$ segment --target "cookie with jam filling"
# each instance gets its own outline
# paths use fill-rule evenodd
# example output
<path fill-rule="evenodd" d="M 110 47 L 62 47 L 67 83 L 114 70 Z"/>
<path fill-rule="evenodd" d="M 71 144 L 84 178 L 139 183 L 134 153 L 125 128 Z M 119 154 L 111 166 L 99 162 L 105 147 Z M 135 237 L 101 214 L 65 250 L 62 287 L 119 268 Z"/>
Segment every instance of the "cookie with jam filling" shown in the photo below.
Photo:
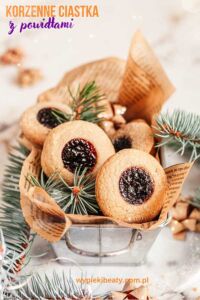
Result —
<path fill-rule="evenodd" d="M 98 126 L 89 122 L 79 120 L 73 121 L 62 124 L 52 130 L 45 141 L 42 153 L 41 160 L 42 167 L 45 173 L 49 176 L 58 171 L 62 177 L 69 183 L 73 181 L 74 174 L 77 168 L 83 169 L 87 168 L 88 173 L 96 174 L 98 170 L 107 159 L 115 153 L 112 143 L 104 131 Z"/>
<path fill-rule="evenodd" d="M 97 174 L 96 185 L 96 193 L 97 201 L 104 215 L 130 223 L 141 223 L 153 220 L 158 216 L 163 206 L 163 203 L 167 188 L 167 179 L 164 170 L 157 160 L 154 157 L 147 153 L 139 150 L 130 149 L 126 149 L 117 153 L 105 162 L 105 163 Z"/>
<path fill-rule="evenodd" d="M 149 153 L 153 150 L 154 146 L 154 140 L 153 133 L 151 128 L 145 121 L 141 120 L 136 120 L 127 124 L 122 128 L 118 130 L 112 139 L 116 152 L 117 152 L 124 149 L 136 149 L 144 151 L 148 153 Z"/>
<path fill-rule="evenodd" d="M 67 105 L 63 103 L 59 103 L 54 101 L 50 101 L 50 102 L 39 103 L 29 108 L 23 113 L 20 124 L 21 129 L 24 135 L 28 140 L 34 144 L 39 145 L 43 145 L 45 139 L 49 132 L 60 124 L 57 118 L 53 115 L 53 110 L 64 112 L 67 114 L 71 114 L 72 113 L 71 108 Z"/>

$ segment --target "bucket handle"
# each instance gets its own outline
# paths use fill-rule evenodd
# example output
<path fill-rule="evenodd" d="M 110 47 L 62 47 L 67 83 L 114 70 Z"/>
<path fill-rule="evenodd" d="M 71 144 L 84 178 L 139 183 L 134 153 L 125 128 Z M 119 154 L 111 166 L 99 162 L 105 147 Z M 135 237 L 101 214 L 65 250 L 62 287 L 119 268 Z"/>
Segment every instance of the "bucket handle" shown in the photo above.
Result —
<path fill-rule="evenodd" d="M 66 232 L 65 237 L 65 241 L 67 246 L 70 250 L 76 254 L 83 256 L 92 257 L 111 257 L 121 255 L 127 253 L 133 245 L 134 241 L 137 240 L 141 240 L 141 233 L 134 229 L 132 231 L 130 240 L 127 246 L 119 250 L 107 252 L 99 252 L 87 251 L 79 248 L 72 244 L 70 236 L 69 231 Z"/>

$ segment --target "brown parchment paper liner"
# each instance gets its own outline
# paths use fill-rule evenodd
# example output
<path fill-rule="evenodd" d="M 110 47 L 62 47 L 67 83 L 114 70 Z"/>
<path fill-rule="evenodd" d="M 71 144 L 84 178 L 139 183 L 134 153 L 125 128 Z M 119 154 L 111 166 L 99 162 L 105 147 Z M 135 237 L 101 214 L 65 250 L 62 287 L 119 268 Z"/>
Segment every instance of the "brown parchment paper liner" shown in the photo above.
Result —
<path fill-rule="evenodd" d="M 146 119 L 150 123 L 154 115 L 159 112 L 163 104 L 175 90 L 173 86 L 148 43 L 143 36 L 141 32 L 137 32 L 134 36 L 130 49 L 127 62 L 118 58 L 108 58 L 86 64 L 72 70 L 66 73 L 63 78 L 57 86 L 43 93 L 38 97 L 38 101 L 44 101 L 55 100 L 69 103 L 70 96 L 69 98 L 68 86 L 74 92 L 80 84 L 81 87 L 88 82 L 95 80 L 102 93 L 104 94 L 108 101 L 115 102 L 128 107 L 125 117 L 129 120 L 136 118 Z"/>
<path fill-rule="evenodd" d="M 118 102 L 128 108 L 125 116 L 127 120 L 131 120 L 135 118 L 140 118 L 145 119 L 151 124 L 152 118 L 155 114 L 159 113 L 163 104 L 171 95 L 176 90 L 167 76 L 158 59 L 150 46 L 140 31 L 138 31 L 134 36 L 131 45 L 124 75 L 120 89 Z"/>
<path fill-rule="evenodd" d="M 147 230 L 153 229 L 157 227 L 166 220 L 168 212 L 173 205 L 180 193 L 183 184 L 192 166 L 192 163 L 179 164 L 165 169 L 168 181 L 168 190 L 166 195 L 163 195 L 164 199 L 164 204 L 161 213 L 157 220 L 140 224 L 130 223 L 123 222 L 119 220 L 103 216 L 94 216 L 65 214 L 60 207 L 56 204 L 55 200 L 48 195 L 42 188 L 36 187 L 31 187 L 27 180 L 26 181 L 27 176 L 31 174 L 38 177 L 41 166 L 40 163 L 41 150 L 33 148 L 30 154 L 24 162 L 21 174 L 20 182 L 21 204 L 22 211 L 25 219 L 31 228 L 41 236 L 51 242 L 55 242 L 61 239 L 68 228 L 73 224 L 93 224 L 109 222 L 122 226 L 136 229 Z"/>
<path fill-rule="evenodd" d="M 63 211 L 56 203 L 51 197 L 46 197 L 46 193 L 43 189 L 35 187 L 33 188 L 27 179 L 27 176 L 31 174 L 38 178 L 41 168 L 40 162 L 41 154 L 41 150 L 32 147 L 31 153 L 24 162 L 22 169 L 19 185 L 20 189 L 21 198 L 20 202 L 22 210 L 24 216 L 26 221 L 30 227 L 32 229 L 45 239 L 51 242 L 57 241 L 59 236 L 62 237 L 67 229 L 71 226 L 71 221 L 68 219 Z"/>
<path fill-rule="evenodd" d="M 72 92 L 76 92 L 79 85 L 82 87 L 87 83 L 95 80 L 97 85 L 100 89 L 101 93 L 105 95 L 107 100 L 111 102 L 117 102 L 118 98 L 119 90 L 125 69 L 125 61 L 114 57 L 104 59 L 100 60 L 89 63 L 76 68 L 65 74 L 63 78 L 57 86 L 41 94 L 38 98 L 38 102 L 45 101 L 51 101 L 51 100 L 64 102 L 69 103 L 70 98 L 68 88 L 69 87 Z"/>

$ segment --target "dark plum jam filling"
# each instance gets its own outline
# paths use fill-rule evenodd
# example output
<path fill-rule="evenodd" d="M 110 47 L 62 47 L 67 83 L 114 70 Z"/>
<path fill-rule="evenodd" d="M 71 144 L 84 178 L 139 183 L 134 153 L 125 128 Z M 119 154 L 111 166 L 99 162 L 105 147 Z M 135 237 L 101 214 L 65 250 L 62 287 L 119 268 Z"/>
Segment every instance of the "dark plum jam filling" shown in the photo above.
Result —
<path fill-rule="evenodd" d="M 59 122 L 53 114 L 52 111 L 54 109 L 50 108 L 44 108 L 40 110 L 37 115 L 37 119 L 39 122 L 40 123 L 46 127 L 52 129 L 56 127 L 60 124 Z"/>
<path fill-rule="evenodd" d="M 125 136 L 121 136 L 123 137 L 119 137 L 114 140 L 113 144 L 116 151 L 117 152 L 121 151 L 120 150 L 132 148 L 132 142 L 130 138 L 131 137 Z"/>
<path fill-rule="evenodd" d="M 127 202 L 134 205 L 138 205 L 142 204 L 148 200 L 150 198 L 154 191 L 154 182 L 150 175 L 147 171 L 142 168 L 136 167 L 131 167 L 124 171 L 121 175 L 119 182 L 119 189 L 122 196 Z"/>
<path fill-rule="evenodd" d="M 84 139 L 78 138 L 76 138 L 71 140 L 67 143 L 63 149 L 62 154 L 62 160 L 65 168 L 74 173 L 77 168 L 81 168 L 81 170 L 85 169 L 86 167 L 88 172 L 92 171 L 96 164 L 97 160 L 97 154 L 95 149 L 93 145 L 88 141 Z"/>

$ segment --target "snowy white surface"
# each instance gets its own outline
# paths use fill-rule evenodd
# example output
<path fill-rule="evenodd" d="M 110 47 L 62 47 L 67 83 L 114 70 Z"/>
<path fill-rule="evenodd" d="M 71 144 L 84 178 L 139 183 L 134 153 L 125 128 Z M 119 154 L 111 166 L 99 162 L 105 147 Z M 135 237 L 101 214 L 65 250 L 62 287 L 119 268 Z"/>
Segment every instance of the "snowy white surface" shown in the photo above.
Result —
<path fill-rule="evenodd" d="M 21 35 L 7 36 L 7 22 L 3 17 L 3 9 L 1 10 L 0 27 L 0 53 L 10 46 L 21 46 L 27 54 L 25 65 L 41 68 L 46 78 L 34 87 L 22 89 L 15 84 L 16 68 L 0 66 L 0 123 L 13 122 L 19 118 L 23 110 L 35 102 L 38 94 L 56 84 L 67 70 L 85 62 L 108 56 L 117 56 L 126 58 L 132 34 L 140 27 L 154 48 L 167 72 L 177 88 L 176 92 L 166 104 L 164 110 L 168 109 L 179 108 L 189 111 L 200 112 L 200 103 L 199 99 L 200 89 L 200 25 L 199 0 L 116 0 L 94 0 L 93 3 L 98 3 L 100 7 L 101 17 L 97 19 L 78 20 L 76 27 L 71 31 L 64 30 L 47 32 L 43 31 L 29 32 Z M 177 242 L 172 239 L 169 229 L 165 228 L 149 253 L 149 263 L 142 267 L 104 267 L 83 267 L 88 276 L 123 277 L 142 277 L 149 276 L 156 294 L 176 289 L 186 289 L 199 288 L 194 295 L 200 295 L 200 273 L 199 243 L 199 237 L 195 235 L 188 235 L 188 242 Z M 49 258 L 55 257 L 51 247 L 39 238 L 34 247 L 34 254 L 39 254 L 48 250 L 47 257 L 32 260 L 35 269 L 41 268 L 47 272 L 54 268 L 59 269 L 60 265 L 54 262 L 46 264 Z M 188 189 L 192 192 L 195 187 L 199 185 L 199 170 L 196 167 L 183 190 L 188 194 Z M 5 161 L 6 156 L 4 144 L 1 144 L 1 167 Z M 97 291 L 107 290 L 113 288 L 120 290 L 119 286 L 103 285 Z M 168 164 L 172 164 L 175 158 L 168 154 Z M 167 299 L 176 299 L 174 295 L 170 295 Z M 56 3 L 52 0 L 49 0 L 44 3 Z M 34 1 L 27 0 L 22 2 L 30 3 Z M 75 5 L 82 1 L 74 0 Z M 190 285 L 187 279 L 194 280 Z M 191 294 L 189 299 L 196 299 Z M 0 4 L 3 8 L 6 1 Z M 60 0 L 59 4 L 67 2 Z M 63 266 L 67 271 L 69 267 Z M 13 0 L 12 4 L 19 1 Z M 191 274 L 197 277 L 192 278 Z"/>

